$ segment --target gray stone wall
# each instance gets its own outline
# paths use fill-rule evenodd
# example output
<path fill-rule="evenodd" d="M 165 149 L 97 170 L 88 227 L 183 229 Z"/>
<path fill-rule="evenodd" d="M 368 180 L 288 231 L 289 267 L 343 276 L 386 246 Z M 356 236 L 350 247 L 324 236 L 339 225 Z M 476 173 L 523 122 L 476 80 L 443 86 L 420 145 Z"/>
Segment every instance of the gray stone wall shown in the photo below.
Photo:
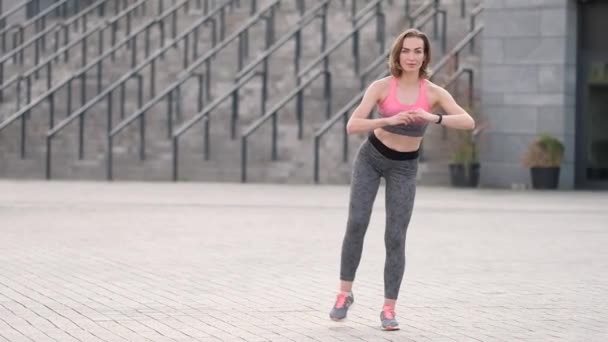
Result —
<path fill-rule="evenodd" d="M 488 125 L 480 139 L 480 156 L 482 167 L 481 183 L 485 186 L 498 187 L 509 187 L 519 184 L 530 184 L 529 170 L 522 165 L 521 160 L 530 142 L 540 133 L 550 133 L 565 143 L 566 155 L 561 171 L 560 188 L 571 188 L 574 184 L 574 160 L 576 57 L 576 0 L 486 0 L 485 5 L 482 62 L 482 114 Z"/>

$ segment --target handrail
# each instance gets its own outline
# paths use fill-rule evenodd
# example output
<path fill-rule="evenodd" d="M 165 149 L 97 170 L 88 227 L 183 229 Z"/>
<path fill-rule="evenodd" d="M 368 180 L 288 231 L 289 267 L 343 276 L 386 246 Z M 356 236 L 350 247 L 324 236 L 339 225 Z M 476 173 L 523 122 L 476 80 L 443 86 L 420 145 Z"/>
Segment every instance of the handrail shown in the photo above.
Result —
<path fill-rule="evenodd" d="M 16 120 L 21 119 L 21 155 L 23 159 L 25 155 L 25 133 L 26 117 L 30 111 L 42 103 L 46 101 L 50 102 L 49 121 L 51 130 L 54 126 L 55 112 L 55 95 L 63 86 L 67 85 L 68 96 L 67 97 L 67 115 L 69 116 L 60 123 L 61 127 L 65 127 L 68 123 L 77 118 L 79 119 L 79 157 L 83 159 L 83 146 L 84 114 L 111 91 L 102 92 L 101 81 L 103 64 L 103 60 L 108 56 L 113 55 L 116 49 L 127 44 L 132 44 L 132 55 L 134 59 L 137 50 L 136 43 L 136 36 L 132 35 L 124 39 L 111 50 L 106 52 L 86 67 L 81 69 L 63 82 L 50 89 L 23 108 L 0 123 L 0 131 L 1 131 Z M 151 56 L 134 68 L 127 75 L 123 75 L 118 81 L 112 84 L 112 91 L 138 75 L 140 70 L 149 65 L 151 66 L 151 84 L 154 85 L 156 62 L 159 57 L 164 59 L 164 54 L 171 48 L 177 45 L 180 41 L 185 40 L 187 43 L 188 35 L 194 31 L 197 35 L 199 27 L 208 21 L 215 21 L 214 15 L 222 11 L 235 0 L 225 0 L 222 5 L 217 7 L 206 16 L 199 19 L 187 30 L 155 52 L 153 56 Z M 88 102 L 86 100 L 85 84 L 86 78 L 86 72 L 94 67 L 97 67 L 98 85 L 98 93 L 104 93 L 96 96 Z M 72 82 L 77 79 L 81 79 L 81 85 L 85 90 L 81 91 L 81 108 L 74 113 L 71 113 L 71 88 Z M 164 13 L 175 13 L 173 7 Z M 186 4 L 191 0 L 185 0 L 181 5 Z M 153 86 L 151 90 L 153 93 Z"/>
<path fill-rule="evenodd" d="M 300 78 L 306 75 L 310 71 L 321 63 L 326 61 L 330 54 L 332 53 L 353 36 L 354 32 L 358 32 L 362 28 L 368 23 L 374 19 L 375 15 L 369 15 L 355 24 L 350 31 L 343 35 L 342 37 L 315 59 L 311 62 L 301 71 L 297 75 L 297 77 Z M 376 16 L 385 16 L 381 13 L 376 13 Z M 381 52 L 384 48 L 384 46 L 381 46 Z"/>
<path fill-rule="evenodd" d="M 0 66 L 2 64 L 15 55 L 20 53 L 20 63 L 23 64 L 23 50 L 33 44 L 35 44 L 36 63 L 37 65 L 40 46 L 44 49 L 47 34 L 51 32 L 56 34 L 55 48 L 55 52 L 57 51 L 59 42 L 58 41 L 57 33 L 58 27 L 62 27 L 67 34 L 69 26 L 77 22 L 78 20 L 83 19 L 83 28 L 86 27 L 86 16 L 97 9 L 101 10 L 109 0 L 97 0 L 96 2 L 87 7 L 77 15 L 72 17 L 64 22 L 56 23 L 52 26 L 50 26 L 39 32 L 29 39 L 2 56 L 0 59 Z M 2 79 L 0 79 L 1 84 Z"/>
<path fill-rule="evenodd" d="M 459 54 L 463 49 L 466 46 L 483 30 L 484 25 L 478 25 L 474 30 L 470 32 L 451 50 L 440 59 L 432 70 L 429 76 L 431 78 L 448 63 L 450 59 L 455 58 L 456 62 L 455 68 L 458 69 L 459 65 Z"/>
<path fill-rule="evenodd" d="M 146 66 L 154 62 L 158 58 L 164 55 L 169 48 L 177 45 L 177 43 L 185 38 L 198 27 L 209 20 L 212 19 L 215 14 L 222 10 L 235 0 L 224 0 L 221 6 L 214 9 L 212 13 L 198 20 L 192 25 L 164 47 L 156 52 L 138 65 L 133 68 L 129 73 L 123 76 L 95 97 L 57 125 L 47 132 L 47 136 L 52 136 L 56 134 L 69 123 L 78 117 L 83 115 L 88 110 L 123 83 L 129 79 L 129 77 L 136 74 Z M 131 40 L 131 38 L 127 38 L 122 41 L 125 43 Z M 104 54 L 106 57 L 109 53 Z M 0 125 L 0 130 L 3 128 Z"/>
<path fill-rule="evenodd" d="M 319 3 L 309 11 L 303 14 L 296 27 L 286 33 L 255 60 L 243 69 L 250 74 L 238 74 L 235 78 L 235 85 L 191 118 L 173 133 L 173 179 L 175 182 L 178 178 L 178 139 L 182 135 L 198 122 L 205 119 L 205 139 L 206 139 L 204 155 L 205 159 L 208 159 L 209 149 L 208 135 L 209 129 L 209 122 L 208 118 L 212 110 L 213 110 L 225 100 L 232 97 L 233 101 L 233 111 L 231 121 L 231 134 L 234 139 L 236 132 L 236 127 L 235 123 L 238 118 L 238 90 L 254 77 L 259 75 L 251 72 L 258 65 L 264 61 L 264 71 L 262 74 L 263 81 L 262 96 L 264 96 L 265 83 L 267 80 L 268 65 L 267 61 L 271 54 L 293 37 L 296 36 L 296 56 L 298 56 L 298 43 L 299 32 L 303 29 L 318 16 L 320 15 L 324 23 L 326 19 L 326 12 L 329 1 L 325 0 Z M 324 33 L 326 25 L 322 25 L 324 29 L 320 30 Z M 317 13 L 321 10 L 321 14 Z"/>
<path fill-rule="evenodd" d="M 246 22 L 230 36 L 228 37 L 212 50 L 191 65 L 191 66 L 177 81 L 165 88 L 165 91 L 157 96 L 137 111 L 115 127 L 109 134 L 108 138 L 111 146 L 113 137 L 138 118 L 142 117 L 153 106 L 167 96 L 172 96 L 173 92 L 179 89 L 182 84 L 187 81 L 191 72 L 212 58 L 222 49 L 235 39 L 242 37 L 242 34 L 256 23 L 262 19 L 266 19 L 265 14 L 270 11 L 270 20 L 274 20 L 273 13 L 274 9 L 280 5 L 280 0 L 274 0 Z M 226 99 L 230 92 L 220 98 L 215 100 L 203 109 L 200 101 L 198 111 L 202 111 L 202 114 L 198 114 L 195 117 L 208 114 Z M 185 125 L 177 133 L 173 134 L 172 112 L 169 112 L 168 123 L 168 132 L 171 138 L 172 133 L 176 142 L 178 136 L 198 120 L 191 121 Z M 110 148 L 108 151 L 108 178 L 112 179 L 112 152 Z M 256 74 L 250 74 L 250 76 L 241 78 L 232 89 L 237 89 Z M 144 144 L 143 136 L 141 136 L 142 144 L 140 151 L 140 158 L 144 157 L 142 152 Z M 267 25 L 267 29 L 273 26 L 272 23 Z M 201 93 L 201 85 L 199 82 L 199 93 Z M 272 41 L 266 41 L 267 47 Z M 207 80 L 210 78 L 208 74 Z M 270 36 L 266 35 L 267 39 Z"/>
<path fill-rule="evenodd" d="M 477 16 L 481 14 L 481 13 L 484 9 L 483 3 L 481 3 L 471 11 L 470 20 L 470 28 L 469 30 L 471 31 L 477 26 L 476 21 Z M 475 48 L 475 41 L 473 40 L 470 45 L 470 52 L 473 53 Z"/>
<path fill-rule="evenodd" d="M 196 68 L 209 60 L 222 50 L 230 43 L 241 36 L 241 34 L 263 19 L 266 12 L 274 10 L 282 0 L 274 0 L 258 12 L 233 33 L 217 45 L 217 46 L 191 65 L 186 71 L 181 73 L 180 77 L 152 99 L 148 101 L 145 105 L 126 118 L 110 131 L 109 138 L 113 137 L 119 133 L 133 122 L 142 116 L 155 105 L 171 94 L 190 78 L 190 75 Z M 214 101 L 211 105 L 219 104 L 219 101 Z M 169 129 L 169 136 L 173 132 Z M 172 127 L 171 120 L 168 126 Z M 203 108 L 199 108 L 201 111 Z"/>
<path fill-rule="evenodd" d="M 114 46 L 114 49 L 105 52 L 100 56 L 86 66 L 74 72 L 71 76 L 47 91 L 28 104 L 27 106 L 10 116 L 1 123 L 0 124 L 0 131 L 25 114 L 33 109 L 38 105 L 53 95 L 64 86 L 70 85 L 72 81 L 82 77 L 88 71 L 96 67 L 99 69 L 99 65 L 109 56 L 114 55 L 116 49 L 129 43 L 133 38 L 133 37 L 141 32 L 139 30 L 134 32 L 129 36 L 124 38 Z M 169 48 L 175 45 L 181 39 L 176 39 L 170 43 L 172 44 L 165 44 L 165 46 L 139 65 L 138 71 L 164 53 Z M 162 17 L 165 18 L 166 15 L 171 15 L 177 6 L 182 6 L 189 1 L 195 1 L 193 0 L 183 0 L 180 3 L 168 9 Z M 150 25 L 152 25 L 157 21 L 153 20 L 147 25 L 141 28 L 142 30 Z M 199 20 L 207 20 L 212 17 L 212 13 L 210 15 Z M 229 2 L 235 0 L 223 0 Z M 121 80 L 127 78 L 122 76 Z M 134 53 L 138 49 L 133 49 Z M 148 0 L 139 0 L 143 2 Z"/>
<path fill-rule="evenodd" d="M 152 75 L 151 86 L 154 82 L 154 71 L 156 67 L 156 60 L 160 57 L 164 56 L 168 49 L 175 46 L 183 39 L 185 47 L 188 47 L 189 36 L 193 34 L 197 35 L 200 26 L 209 21 L 215 22 L 214 15 L 219 13 L 222 18 L 228 5 L 233 4 L 235 0 L 224 0 L 219 6 L 215 8 L 207 15 L 199 19 L 163 48 L 158 50 L 152 55 L 135 67 L 129 72 L 106 88 L 96 96 L 55 126 L 49 129 L 46 135 L 47 141 L 46 177 L 50 179 L 51 173 L 51 141 L 53 137 L 70 123 L 76 119 L 83 120 L 85 114 L 94 106 L 105 98 L 111 99 L 113 91 L 124 85 L 128 81 L 134 77 L 144 68 L 149 65 L 152 69 Z M 81 123 L 79 134 L 82 137 L 83 128 Z M 108 111 L 111 115 L 111 106 L 108 106 Z M 22 115 L 26 112 L 22 110 L 18 115 Z M 112 127 L 108 126 L 108 135 Z M 80 147 L 82 150 L 82 138 L 80 141 Z M 187 58 L 188 53 L 184 53 L 185 57 Z M 111 125 L 111 116 L 108 122 Z M 152 90 L 152 96 L 155 96 Z"/>
<path fill-rule="evenodd" d="M 52 12 L 57 10 L 61 6 L 67 6 L 67 2 L 71 0 L 59 0 L 46 8 L 35 16 L 29 19 L 22 23 L 16 24 L 0 30 L 0 34 L 2 37 L 2 41 L 5 41 L 5 36 L 13 27 L 17 27 L 19 30 L 21 43 L 24 39 L 24 31 L 33 24 L 35 24 L 37 28 L 39 25 L 39 21 L 42 21 L 43 27 L 46 26 L 46 17 Z M 3 51 L 5 51 L 4 46 L 3 47 Z"/>
<path fill-rule="evenodd" d="M 43 68 L 47 68 L 47 90 L 51 89 L 53 80 L 52 73 L 52 67 L 51 63 L 58 60 L 62 54 L 65 60 L 69 60 L 69 53 L 70 49 L 82 43 L 82 49 L 86 50 L 87 39 L 97 32 L 100 36 L 99 43 L 99 54 L 103 54 L 103 38 L 104 30 L 111 26 L 113 40 L 116 35 L 117 25 L 118 21 L 126 17 L 128 22 L 127 26 L 130 27 L 130 15 L 135 12 L 141 7 L 145 6 L 146 2 L 151 0 L 139 0 L 110 19 L 92 28 L 78 37 L 78 38 L 58 49 L 54 53 L 47 57 L 41 62 L 38 61 L 35 66 L 23 73 L 15 76 L 3 83 L 3 71 L 5 59 L 0 59 L 0 101 L 3 101 L 3 92 L 9 87 L 17 82 L 19 88 L 21 80 L 26 80 L 27 84 L 31 84 L 30 76 L 34 75 L 37 79 L 39 73 Z M 149 22 L 148 24 L 133 33 L 128 33 L 133 37 L 154 24 L 154 22 Z M 71 21 L 64 24 L 58 23 L 57 25 L 64 28 L 64 34 L 67 38 L 68 28 L 73 22 Z M 87 53 L 81 53 L 82 67 L 86 67 Z M 114 41 L 112 44 L 113 49 L 117 46 Z M 38 44 L 36 44 L 36 52 L 38 51 Z M 36 59 L 38 59 L 38 54 L 36 53 Z M 29 98 L 25 104 L 29 103 Z M 59 41 L 57 37 L 56 43 Z M 84 71 L 91 70 L 89 68 Z M 20 98 L 18 100 L 20 104 Z"/>
<path fill-rule="evenodd" d="M 339 110 L 316 131 L 314 135 L 314 163 L 313 167 L 315 184 L 319 182 L 319 178 L 320 160 L 319 156 L 320 142 L 321 137 L 337 122 L 342 118 L 345 126 L 348 120 L 348 113 L 353 108 L 361 101 L 364 95 L 365 91 L 361 91 L 355 97 Z M 483 30 L 483 25 L 479 25 L 465 36 L 453 49 L 432 68 L 429 78 L 433 76 L 447 64 L 448 56 L 457 56 L 460 51 L 462 51 L 467 44 L 472 42 L 475 37 Z M 343 160 L 346 161 L 348 152 L 348 139 L 344 128 L 343 149 Z M 446 86 L 453 82 L 459 76 L 463 73 L 468 72 L 469 68 L 458 68 L 455 76 L 446 83 Z M 389 71 L 383 71 L 378 77 L 383 77 L 387 75 Z M 469 83 L 472 85 L 473 79 L 473 73 L 471 70 Z M 471 104 L 473 94 L 469 94 L 469 100 Z"/>
<path fill-rule="evenodd" d="M 203 111 L 193 118 L 174 134 L 173 146 L 174 166 L 174 180 L 177 180 L 177 154 L 178 156 L 177 138 L 197 122 L 208 117 L 210 111 Z M 234 100 L 233 105 L 232 132 L 233 138 L 235 132 L 236 110 L 238 98 L 237 92 L 241 85 L 232 88 L 222 99 L 223 100 L 232 95 Z M 331 75 L 327 68 L 321 73 L 326 76 L 325 83 L 326 95 L 327 115 L 329 115 L 331 110 L 330 95 L 331 88 L 330 85 L 331 79 Z M 373 15 L 366 18 L 362 15 L 363 20 L 355 21 L 350 35 L 345 35 L 345 41 L 352 36 L 352 33 L 356 32 L 373 18 Z M 361 13 L 367 14 L 372 9 L 376 10 L 375 16 L 383 18 L 383 15 L 378 8 L 382 0 L 374 1 L 374 6 L 364 8 Z M 264 68 L 263 77 L 265 82 L 267 71 L 267 60 L 269 53 L 267 52 L 255 62 L 256 66 L 262 59 L 264 62 Z M 284 39 L 277 43 L 284 44 L 293 34 L 293 29 L 291 33 L 286 34 Z M 303 88 L 310 84 L 311 80 L 305 82 L 305 86 L 300 86 L 302 80 L 298 77 L 298 89 Z M 265 102 L 263 97 L 262 115 L 266 114 L 265 106 Z M 301 112 L 298 115 L 300 126 L 300 133 L 302 130 Z M 297 95 L 301 95 L 301 91 L 295 91 L 289 98 Z M 301 101 L 298 101 L 298 111 L 302 111 L 302 106 Z M 276 139 L 273 139 L 273 151 L 276 151 Z M 206 159 L 208 154 L 208 141 L 205 147 Z M 205 130 L 208 131 L 209 120 L 206 120 Z M 297 72 L 298 66 L 296 63 L 296 76 L 303 74 Z M 265 85 L 263 86 L 262 95 L 264 96 Z M 323 49 L 322 52 L 328 52 L 328 49 Z M 325 15 L 322 16 L 325 24 Z M 321 45 L 325 45 L 324 39 Z M 315 78 L 320 74 L 314 74 Z M 237 74 L 237 82 L 240 75 Z M 246 70 L 249 71 L 254 69 L 252 68 Z M 290 100 L 286 99 L 285 104 Z M 357 18 L 356 14 L 352 17 Z M 298 49 L 296 46 L 296 55 Z M 333 48 L 330 52 L 329 53 L 333 52 Z M 297 31 L 302 28 L 298 28 Z M 270 53 L 275 50 L 271 50 Z M 243 148 L 246 150 L 246 146 Z"/>
<path fill-rule="evenodd" d="M 301 111 L 302 95 L 302 91 L 321 75 L 325 75 L 324 89 L 324 93 L 327 117 L 331 114 L 331 73 L 329 70 L 329 56 L 338 48 L 372 20 L 377 17 L 379 23 L 383 21 L 384 15 L 381 10 L 380 5 L 381 1 L 375 1 L 372 7 L 365 7 L 366 12 L 372 8 L 376 11 L 371 15 L 361 16 L 359 21 L 355 22 L 351 30 L 345 34 L 331 46 L 324 51 L 297 75 L 298 81 L 296 88 L 288 94 L 276 105 L 271 110 L 264 113 L 262 117 L 249 125 L 244 131 L 241 136 L 242 141 L 241 152 L 241 182 L 247 182 L 247 137 L 257 130 L 264 123 L 272 117 L 272 159 L 276 161 L 277 155 L 277 120 L 278 110 L 297 96 L 298 110 L 298 136 L 301 140 L 303 128 Z M 307 80 L 302 83 L 302 78 L 323 61 L 323 68 L 313 73 Z M 383 50 L 384 46 L 379 48 Z"/>
<path fill-rule="evenodd" d="M 277 138 L 277 112 L 281 109 L 308 86 L 320 76 L 323 75 L 326 77 L 325 88 L 325 99 L 327 103 L 330 99 L 331 94 L 330 90 L 331 74 L 329 71 L 322 70 L 318 70 L 310 76 L 307 80 L 300 84 L 289 93 L 279 102 L 261 117 L 256 120 L 249 126 L 244 131 L 241 136 L 241 182 L 247 182 L 247 138 L 259 128 L 262 124 L 271 119 L 273 123 L 272 128 L 272 143 L 271 156 L 272 160 L 277 160 L 278 155 L 276 142 Z"/>
<path fill-rule="evenodd" d="M 26 0 L 21 3 L 16 5 L 5 12 L 1 13 L 0 18 L 0 22 L 6 21 L 10 16 L 11 15 L 28 5 L 29 3 L 33 3 L 34 0 Z"/>
<path fill-rule="evenodd" d="M 234 79 L 238 80 L 248 74 L 252 71 L 262 62 L 269 57 L 276 51 L 280 48 L 295 35 L 300 32 L 301 26 L 310 23 L 311 19 L 314 19 L 313 15 L 317 15 L 318 10 L 325 6 L 328 1 L 324 0 L 323 2 L 318 4 L 311 10 L 305 13 L 299 20 L 298 25 L 288 32 L 275 42 L 269 47 L 252 62 L 248 65 L 238 72 Z"/>

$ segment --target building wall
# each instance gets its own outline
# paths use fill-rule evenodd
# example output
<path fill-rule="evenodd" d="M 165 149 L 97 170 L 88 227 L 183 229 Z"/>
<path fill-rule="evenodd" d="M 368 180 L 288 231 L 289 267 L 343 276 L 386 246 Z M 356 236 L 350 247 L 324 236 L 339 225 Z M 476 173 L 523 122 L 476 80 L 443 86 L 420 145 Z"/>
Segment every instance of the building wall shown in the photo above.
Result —
<path fill-rule="evenodd" d="M 530 142 L 540 133 L 551 133 L 565 143 L 566 155 L 562 167 L 560 181 L 560 188 L 570 188 L 574 186 L 576 57 L 576 0 L 485 0 L 482 64 L 482 115 L 487 122 L 487 126 L 480 138 L 480 158 L 482 166 L 481 186 L 510 187 L 516 184 L 530 184 L 529 170 L 522 165 L 521 160 Z"/>

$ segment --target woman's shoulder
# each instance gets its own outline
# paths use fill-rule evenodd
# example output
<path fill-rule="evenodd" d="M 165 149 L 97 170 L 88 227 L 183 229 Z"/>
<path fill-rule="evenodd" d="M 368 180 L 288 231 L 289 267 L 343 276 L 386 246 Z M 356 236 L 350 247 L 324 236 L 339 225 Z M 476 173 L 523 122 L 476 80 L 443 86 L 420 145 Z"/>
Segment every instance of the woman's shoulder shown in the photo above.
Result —
<path fill-rule="evenodd" d="M 434 83 L 428 79 L 425 79 L 424 81 L 427 87 L 427 93 L 431 102 L 437 102 L 440 97 L 445 93 L 447 92 L 444 88 Z"/>
<path fill-rule="evenodd" d="M 391 81 L 393 77 L 392 76 L 388 76 L 388 77 L 381 78 L 376 80 L 371 83 L 370 87 L 373 91 L 379 98 L 383 98 L 384 97 L 388 94 L 390 87 Z"/>
<path fill-rule="evenodd" d="M 375 88 L 378 89 L 387 89 L 390 87 L 390 83 L 393 78 L 393 76 L 386 76 L 388 77 L 381 78 L 374 81 L 370 86 Z"/>

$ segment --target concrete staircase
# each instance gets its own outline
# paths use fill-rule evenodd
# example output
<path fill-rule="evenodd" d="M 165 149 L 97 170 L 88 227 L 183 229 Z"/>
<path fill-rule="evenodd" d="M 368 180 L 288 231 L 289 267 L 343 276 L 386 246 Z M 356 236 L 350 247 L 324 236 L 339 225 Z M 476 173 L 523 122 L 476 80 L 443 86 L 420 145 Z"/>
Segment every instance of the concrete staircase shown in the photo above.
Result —
<path fill-rule="evenodd" d="M 323 81 L 320 77 L 304 93 L 304 132 L 302 140 L 298 140 L 295 99 L 278 112 L 278 161 L 271 161 L 271 121 L 267 122 L 249 138 L 247 177 L 251 182 L 310 183 L 313 179 L 313 160 L 312 133 L 325 122 L 325 104 L 323 100 Z M 230 139 L 231 100 L 227 100 L 210 114 L 210 160 L 203 159 L 204 141 L 203 123 L 199 122 L 180 139 L 179 179 L 186 181 L 221 181 L 238 182 L 241 178 L 241 141 Z M 162 101 L 146 113 L 146 160 L 139 160 L 140 138 L 138 121 L 132 124 L 115 139 L 113 151 L 113 180 L 170 180 L 172 175 L 172 145 L 167 136 L 168 102 Z M 86 116 L 84 160 L 77 159 L 78 125 L 76 120 L 53 140 L 52 174 L 54 179 L 85 179 L 104 180 L 107 175 L 107 101 L 102 101 Z M 45 106 L 41 106 L 38 115 L 32 114 L 27 122 L 28 153 L 26 159 L 19 158 L 19 125 L 15 124 L 0 133 L 0 176 L 13 178 L 44 178 L 46 145 L 43 138 L 49 126 L 48 115 L 43 115 Z M 337 124 L 322 142 L 321 183 L 347 183 L 350 178 L 350 162 L 363 137 L 349 137 L 349 162 L 342 163 L 342 127 Z M 352 44 L 348 41 L 330 56 L 332 78 L 331 115 L 359 92 L 359 79 L 353 69 Z M 283 98 L 297 84 L 293 66 L 295 43 L 291 40 L 270 57 L 270 76 L 267 110 Z M 206 104 L 222 96 L 233 85 L 237 68 L 238 44 L 234 41 L 213 58 L 211 74 L 203 67 L 196 71 L 211 77 L 210 99 L 204 99 Z M 254 78 L 240 91 L 238 133 L 262 115 L 259 78 Z M 351 29 L 350 2 L 332 0 L 328 14 L 328 48 Z M 173 107 L 181 107 L 181 116 L 174 118 L 173 127 L 178 127 L 198 112 L 199 89 L 193 78 L 180 87 L 179 101 L 174 97 Z M 167 55 L 159 70 L 155 85 L 157 94 L 178 78 L 182 69 L 184 48 L 177 48 Z M 407 26 L 401 1 L 383 1 L 383 9 L 386 16 L 386 47 L 390 46 L 392 39 Z M 283 1 L 275 16 L 275 42 L 293 28 L 301 15 L 295 1 Z M 443 5 L 448 11 L 448 48 L 461 39 L 468 28 L 468 19 L 460 18 L 460 1 L 444 1 Z M 318 21 L 303 30 L 301 70 L 319 56 L 321 27 Z M 361 70 L 376 58 L 381 50 L 375 39 L 375 23 L 370 23 L 361 30 Z M 245 65 L 265 50 L 266 26 L 261 23 L 248 30 L 250 55 Z M 104 86 L 130 69 L 130 51 L 125 49 L 113 64 L 112 71 L 104 75 Z M 249 18 L 249 8 L 245 6 L 226 13 L 227 36 Z M 444 160 L 445 156 L 434 152 L 443 150 L 440 145 L 445 143 L 432 132 L 425 140 L 425 151 L 432 162 Z M 132 80 L 126 88 L 125 112 L 127 116 L 138 109 L 136 81 Z M 120 121 L 119 91 L 114 93 L 113 126 Z M 436 178 L 443 183 L 444 173 L 434 176 L 421 164 L 421 180 Z M 201 32 L 201 52 L 210 47 L 209 39 Z M 186 27 L 193 19 L 186 15 L 180 17 L 180 27 Z M 434 61 L 439 59 L 439 41 L 433 41 Z M 146 85 L 144 102 L 152 98 Z M 258 8 L 262 8 L 271 1 L 258 1 Z M 432 22 L 423 28 L 432 35 Z M 357 1 L 358 9 L 362 8 L 369 2 Z M 306 1 L 306 9 L 313 7 L 315 2 Z M 423 1 L 412 1 L 413 10 Z M 96 87 L 96 82 L 87 83 L 87 87 Z M 58 112 L 67 112 L 65 104 Z M 79 97 L 75 93 L 74 108 Z"/>

